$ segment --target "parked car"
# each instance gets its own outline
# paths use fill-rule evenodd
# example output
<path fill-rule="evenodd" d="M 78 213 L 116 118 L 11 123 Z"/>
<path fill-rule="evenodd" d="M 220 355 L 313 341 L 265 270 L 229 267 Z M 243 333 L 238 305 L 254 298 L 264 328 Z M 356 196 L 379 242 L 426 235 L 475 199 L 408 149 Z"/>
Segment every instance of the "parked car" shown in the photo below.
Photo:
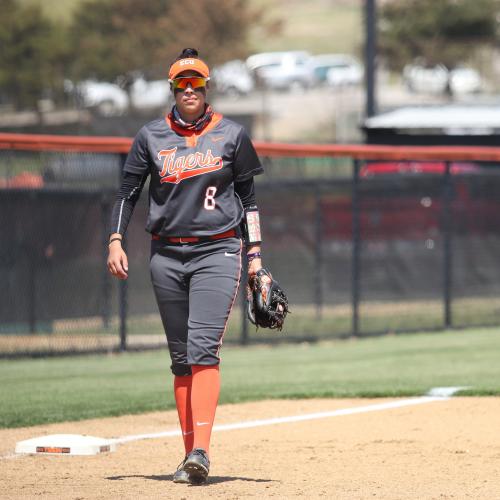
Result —
<path fill-rule="evenodd" d="M 344 54 L 324 54 L 311 57 L 312 70 L 316 84 L 327 84 L 332 86 L 355 85 L 362 83 L 364 73 L 363 66 L 352 56 Z"/>
<path fill-rule="evenodd" d="M 148 81 L 141 76 L 134 80 L 130 88 L 130 98 L 133 106 L 138 109 L 157 108 L 163 108 L 168 107 L 172 99 L 172 93 L 170 90 L 170 85 L 167 79 L 161 80 L 156 80 Z"/>
<path fill-rule="evenodd" d="M 148 81 L 142 76 L 137 76 L 130 86 L 129 93 L 118 85 L 113 83 L 90 80 L 82 81 L 75 85 L 69 80 L 65 81 L 65 92 L 75 95 L 80 107 L 95 109 L 101 116 L 117 116 L 122 115 L 128 111 L 131 105 L 137 109 L 160 108 L 164 108 L 170 105 L 172 97 L 168 80 L 158 80 Z"/>
<path fill-rule="evenodd" d="M 435 161 L 373 161 L 366 162 L 360 170 L 360 177 L 366 178 L 384 175 L 405 174 L 409 175 L 428 174 L 444 175 L 446 167 L 445 162 Z M 467 174 L 476 174 L 481 172 L 482 168 L 477 163 L 467 162 L 451 162 L 450 167 L 450 174 L 454 175 Z"/>
<path fill-rule="evenodd" d="M 480 74 L 475 69 L 464 67 L 457 67 L 450 72 L 450 83 L 452 91 L 455 94 L 475 93 L 480 91 L 482 87 L 482 82 Z"/>
<path fill-rule="evenodd" d="M 100 82 L 93 80 L 87 80 L 79 83 L 73 88 L 82 107 L 91 108 L 95 108 L 101 115 L 106 116 L 122 115 L 128 110 L 129 104 L 129 98 L 126 92 L 117 85 L 106 82 Z M 67 88 L 71 87 L 68 83 Z"/>
<path fill-rule="evenodd" d="M 231 60 L 212 69 L 212 80 L 216 90 L 221 93 L 230 96 L 239 96 L 248 94 L 254 89 L 255 83 L 252 75 L 244 61 L 240 60 Z"/>
<path fill-rule="evenodd" d="M 450 71 L 444 65 L 437 65 L 433 67 L 427 67 L 419 65 L 407 65 L 403 70 L 403 81 L 406 86 L 411 92 L 439 94 L 449 91 L 453 94 L 462 94 L 478 92 L 481 88 L 482 84 L 481 78 L 478 72 L 471 68 L 460 66 Z"/>
<path fill-rule="evenodd" d="M 260 53 L 249 56 L 246 61 L 248 69 L 254 73 L 257 79 L 261 81 L 266 87 L 274 89 L 286 89 L 291 90 L 308 88 L 314 84 L 314 78 L 309 53 L 305 51 L 290 51 L 286 52 L 274 52 Z"/>
<path fill-rule="evenodd" d="M 359 227 L 364 241 L 415 240 L 425 241 L 441 233 L 443 229 L 444 205 L 444 194 L 442 178 L 446 167 L 445 161 L 367 161 L 360 170 L 359 219 Z M 462 161 L 453 161 L 449 163 L 452 183 L 450 206 L 454 233 L 479 234 L 498 234 L 499 193 L 500 176 L 493 174 L 498 166 Z M 352 197 L 348 194 L 332 197 L 327 197 L 322 201 L 324 230 L 323 237 L 338 241 L 351 239 L 353 227 Z"/>

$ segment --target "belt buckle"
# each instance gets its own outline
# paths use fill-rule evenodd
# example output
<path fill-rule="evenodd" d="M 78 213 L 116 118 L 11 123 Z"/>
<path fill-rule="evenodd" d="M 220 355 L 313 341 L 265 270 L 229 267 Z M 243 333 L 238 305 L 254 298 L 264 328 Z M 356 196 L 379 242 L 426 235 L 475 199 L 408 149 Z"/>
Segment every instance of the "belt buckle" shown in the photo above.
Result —
<path fill-rule="evenodd" d="M 184 237 L 177 237 L 175 241 L 181 244 L 185 244 L 196 243 L 200 241 L 200 238 L 196 237 L 185 237 L 184 241 L 183 238 Z"/>

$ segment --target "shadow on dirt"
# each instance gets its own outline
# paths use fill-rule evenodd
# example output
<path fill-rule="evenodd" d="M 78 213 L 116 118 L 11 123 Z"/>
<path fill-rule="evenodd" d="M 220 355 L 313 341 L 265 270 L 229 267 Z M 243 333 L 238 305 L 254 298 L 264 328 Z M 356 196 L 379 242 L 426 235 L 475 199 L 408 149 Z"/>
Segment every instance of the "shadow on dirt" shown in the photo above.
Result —
<path fill-rule="evenodd" d="M 273 482 L 280 482 L 280 481 L 269 479 L 249 478 L 245 477 L 225 476 L 212 476 L 208 478 L 206 485 L 215 484 L 233 481 L 240 481 L 260 483 Z M 112 476 L 106 477 L 105 479 L 114 481 L 121 480 L 136 478 L 141 478 L 149 480 L 162 481 L 172 481 L 174 475 L 170 474 L 165 475 L 134 475 Z"/>

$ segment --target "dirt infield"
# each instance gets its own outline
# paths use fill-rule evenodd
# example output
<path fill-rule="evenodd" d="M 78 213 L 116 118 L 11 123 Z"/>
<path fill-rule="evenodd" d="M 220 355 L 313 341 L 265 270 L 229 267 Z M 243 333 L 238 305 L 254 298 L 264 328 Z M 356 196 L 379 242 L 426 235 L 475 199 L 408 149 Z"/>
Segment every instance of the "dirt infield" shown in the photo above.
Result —
<path fill-rule="evenodd" d="M 208 484 L 198 487 L 171 483 L 172 474 L 182 457 L 181 437 L 173 437 L 134 441 L 119 446 L 116 452 L 87 457 L 65 456 L 12 456 L 17 441 L 47 434 L 65 433 L 86 434 L 107 438 L 165 431 L 177 428 L 176 412 L 163 412 L 0 431 L 0 499 L 148 499 L 152 498 L 181 499 L 215 498 L 220 499 L 261 498 L 396 499 L 500 499 L 500 398 L 455 398 L 413 406 L 313 420 L 218 432 L 213 434 L 212 469 Z M 323 400 L 273 401 L 219 406 L 216 424 L 222 424 L 364 406 L 391 400 Z"/>

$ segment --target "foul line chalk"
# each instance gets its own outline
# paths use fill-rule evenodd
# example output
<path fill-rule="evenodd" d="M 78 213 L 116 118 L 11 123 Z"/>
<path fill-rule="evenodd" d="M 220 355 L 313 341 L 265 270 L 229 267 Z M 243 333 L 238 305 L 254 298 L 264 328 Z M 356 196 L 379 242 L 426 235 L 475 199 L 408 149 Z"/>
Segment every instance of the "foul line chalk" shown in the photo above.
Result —
<path fill-rule="evenodd" d="M 438 387 L 430 390 L 426 396 L 348 408 L 322 412 L 257 420 L 245 421 L 229 424 L 215 425 L 212 431 L 217 432 L 250 428 L 321 419 L 394 409 L 413 406 L 440 401 L 446 401 L 455 393 L 469 387 Z M 181 430 L 172 430 L 162 432 L 124 436 L 117 438 L 108 440 L 108 442 L 117 445 L 139 440 L 152 439 L 181 436 Z M 20 455 L 15 455 L 9 454 L 0 458 L 5 459 L 14 458 Z"/>
<path fill-rule="evenodd" d="M 312 420 L 377 411 L 421 404 L 436 401 L 440 401 L 444 399 L 443 397 L 433 397 L 428 396 L 411 399 L 370 405 L 323 412 L 258 420 L 244 421 L 231 424 L 214 425 L 213 432 L 243 429 L 280 424 Z M 149 434 L 132 435 L 121 437 L 114 440 L 115 443 L 120 444 L 138 440 L 177 436 L 182 435 L 180 430 L 162 432 Z"/>
<path fill-rule="evenodd" d="M 453 395 L 464 387 L 454 387 L 452 388 L 435 388 L 440 390 L 440 394 L 431 395 L 408 399 L 342 409 L 308 414 L 239 422 L 231 424 L 216 425 L 212 428 L 214 432 L 252 428 L 280 424 L 313 420 L 378 411 L 379 411 L 418 405 L 438 401 L 448 400 Z M 149 434 L 132 435 L 121 437 L 113 441 L 118 444 L 139 440 L 178 436 L 182 435 L 180 430 L 162 432 Z"/>

